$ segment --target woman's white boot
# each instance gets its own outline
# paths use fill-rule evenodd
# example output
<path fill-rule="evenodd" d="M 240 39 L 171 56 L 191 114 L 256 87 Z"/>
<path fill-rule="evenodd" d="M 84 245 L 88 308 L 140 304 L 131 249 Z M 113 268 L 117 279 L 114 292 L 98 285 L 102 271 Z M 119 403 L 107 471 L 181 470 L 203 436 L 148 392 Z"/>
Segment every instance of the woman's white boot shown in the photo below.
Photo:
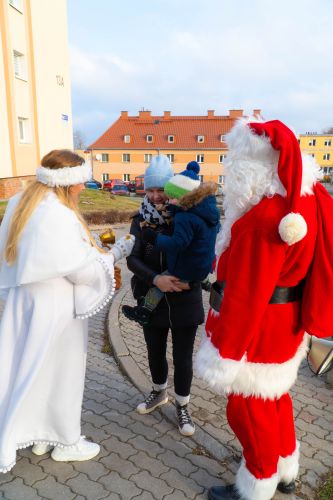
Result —
<path fill-rule="evenodd" d="M 51 458 L 56 461 L 82 461 L 89 460 L 97 456 L 100 451 L 100 447 L 98 444 L 88 441 L 83 437 L 81 437 L 77 444 L 73 446 L 67 446 L 63 447 L 57 446 L 54 449 L 51 454 Z"/>

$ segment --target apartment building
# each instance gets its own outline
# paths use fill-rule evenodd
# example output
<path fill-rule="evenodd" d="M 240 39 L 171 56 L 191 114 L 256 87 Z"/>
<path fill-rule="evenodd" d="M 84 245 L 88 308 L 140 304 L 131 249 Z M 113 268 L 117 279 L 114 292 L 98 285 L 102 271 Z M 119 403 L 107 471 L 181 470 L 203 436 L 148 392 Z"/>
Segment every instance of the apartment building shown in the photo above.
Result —
<path fill-rule="evenodd" d="M 227 154 L 227 146 L 225 142 L 225 136 L 231 129 L 236 119 L 244 116 L 243 110 L 230 110 L 227 116 L 216 116 L 214 110 L 209 110 L 205 116 L 173 116 L 170 111 L 164 111 L 163 116 L 152 116 L 151 111 L 143 110 L 136 116 L 129 116 L 128 111 L 122 111 L 120 117 L 94 142 L 89 146 L 90 154 L 85 153 L 86 158 L 90 157 L 93 164 L 94 178 L 101 181 L 111 178 L 118 178 L 125 181 L 134 179 L 138 175 L 143 174 L 153 155 L 166 153 L 174 167 L 175 172 L 181 172 L 189 161 L 196 160 L 201 166 L 201 178 L 205 181 L 213 181 L 223 185 L 224 179 L 224 171 L 223 164 Z M 260 117 L 260 109 L 255 109 L 252 114 Z"/>
<path fill-rule="evenodd" d="M 23 187 L 33 176 L 42 156 L 52 149 L 73 147 L 68 45 L 67 36 L 67 0 L 48 1 L 44 0 L 0 0 L 0 198 L 7 198 Z"/>
<path fill-rule="evenodd" d="M 333 175 L 333 134 L 318 134 L 314 132 L 307 132 L 307 133 L 299 135 L 299 139 L 300 148 L 304 153 L 309 154 L 314 157 L 319 166 L 322 168 L 324 174 L 329 175 Z"/>

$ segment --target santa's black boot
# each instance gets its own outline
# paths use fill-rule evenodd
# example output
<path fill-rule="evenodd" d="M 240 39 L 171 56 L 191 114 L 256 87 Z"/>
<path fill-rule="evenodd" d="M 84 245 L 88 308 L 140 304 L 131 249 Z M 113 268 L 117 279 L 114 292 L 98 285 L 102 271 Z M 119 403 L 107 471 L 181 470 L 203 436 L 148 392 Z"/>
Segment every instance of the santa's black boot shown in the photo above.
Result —
<path fill-rule="evenodd" d="M 214 486 L 209 489 L 208 499 L 211 500 L 241 500 L 241 497 L 237 491 L 236 487 L 233 483 L 232 485 L 222 486 Z"/>
<path fill-rule="evenodd" d="M 277 491 L 278 490 L 282 493 L 286 494 L 290 494 L 294 492 L 296 488 L 296 486 L 295 481 L 291 481 L 290 483 L 280 482 L 277 487 Z"/>

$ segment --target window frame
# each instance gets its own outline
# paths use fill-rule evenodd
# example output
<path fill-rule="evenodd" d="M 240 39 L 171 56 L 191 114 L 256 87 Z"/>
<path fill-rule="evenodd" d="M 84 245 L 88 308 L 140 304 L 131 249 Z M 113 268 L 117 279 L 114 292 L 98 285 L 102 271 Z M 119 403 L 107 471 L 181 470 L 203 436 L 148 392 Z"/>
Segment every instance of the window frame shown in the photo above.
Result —
<path fill-rule="evenodd" d="M 127 144 L 131 142 L 131 136 L 129 134 L 125 134 L 124 137 L 124 143 L 128 143 Z"/>
<path fill-rule="evenodd" d="M 151 134 L 147 134 L 146 137 L 146 142 L 149 143 L 153 143 L 154 139 L 154 136 Z M 152 140 L 149 140 L 150 139 Z"/>
<path fill-rule="evenodd" d="M 168 157 L 171 164 L 174 163 L 174 157 L 175 157 L 174 153 L 169 153 L 165 155 Z"/>
<path fill-rule="evenodd" d="M 200 163 L 204 163 L 204 153 L 199 153 L 196 155 L 196 159 L 197 163 L 202 164 Z"/>
<path fill-rule="evenodd" d="M 150 153 L 144 153 L 144 163 L 150 163 L 150 162 L 152 158 L 152 154 Z"/>
<path fill-rule="evenodd" d="M 197 142 L 201 144 L 205 142 L 205 136 L 203 135 L 198 135 L 197 138 Z"/>
<path fill-rule="evenodd" d="M 20 52 L 15 49 L 13 49 L 13 60 L 14 74 L 15 78 L 17 78 L 21 80 L 27 81 L 27 74 L 26 59 L 25 54 L 24 54 Z"/>
<path fill-rule="evenodd" d="M 131 156 L 130 153 L 123 153 L 122 156 L 122 162 L 125 163 L 130 163 L 131 160 L 130 157 Z M 126 160 L 125 158 L 126 156 Z M 128 156 L 128 160 L 127 158 Z"/>
<path fill-rule="evenodd" d="M 19 143 L 23 144 L 27 144 L 31 143 L 31 138 L 30 125 L 29 118 L 20 116 L 18 116 L 18 137 Z M 22 128 L 21 126 L 22 123 Z"/>
<path fill-rule="evenodd" d="M 168 137 L 168 143 L 174 143 L 175 141 L 175 136 L 173 134 L 169 134 Z"/>

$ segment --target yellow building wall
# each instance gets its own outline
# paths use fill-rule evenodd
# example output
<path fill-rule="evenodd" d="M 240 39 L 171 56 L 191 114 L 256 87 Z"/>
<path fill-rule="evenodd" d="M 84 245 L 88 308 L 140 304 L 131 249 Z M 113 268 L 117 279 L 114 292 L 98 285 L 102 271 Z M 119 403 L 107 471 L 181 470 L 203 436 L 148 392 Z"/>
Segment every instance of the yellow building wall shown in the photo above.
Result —
<path fill-rule="evenodd" d="M 314 157 L 319 166 L 323 168 L 327 167 L 333 167 L 333 134 L 325 135 L 321 135 L 315 134 L 311 135 L 305 134 L 307 135 L 299 135 L 299 142 L 301 151 Z M 330 154 L 330 159 L 324 159 L 324 155 L 328 155 L 326 154 Z M 316 141 L 315 145 L 311 145 L 309 144 L 314 140 Z M 329 142 L 330 140 L 331 145 L 325 145 L 325 142 Z"/>
<path fill-rule="evenodd" d="M 130 180 L 134 180 L 135 176 L 143 174 L 149 163 L 144 163 L 144 155 L 147 154 L 157 155 L 156 150 L 94 150 L 92 155 L 93 157 L 93 174 L 95 179 L 99 181 L 103 180 L 103 174 L 108 174 L 110 179 L 116 178 L 122 180 L 124 174 L 130 174 Z M 211 151 L 197 150 L 193 151 L 183 150 L 160 150 L 159 154 L 174 154 L 174 160 L 173 166 L 175 174 L 185 170 L 187 163 L 197 158 L 197 154 L 204 154 L 204 162 L 200 164 L 200 175 L 203 175 L 203 181 L 208 181 L 219 182 L 219 177 L 224 175 L 224 169 L 223 164 L 218 161 L 221 154 L 226 154 L 226 150 L 216 151 Z M 95 157 L 100 158 L 104 154 L 109 154 L 108 162 L 103 162 Z M 122 156 L 124 154 L 130 154 L 130 162 L 122 162 Z"/>
<path fill-rule="evenodd" d="M 30 176 L 34 174 L 42 156 L 53 148 L 72 148 L 72 127 L 67 34 L 67 0 L 48 1 L 44 0 L 22 0 L 22 9 L 17 9 L 10 5 L 9 0 L 0 0 L 0 179 Z M 20 77 L 16 77 L 14 69 L 14 50 L 24 55 L 25 63 L 25 73 Z M 28 133 L 26 142 L 20 141 L 18 117 L 26 118 L 28 122 Z M 63 120 L 64 115 L 69 120 Z"/>

